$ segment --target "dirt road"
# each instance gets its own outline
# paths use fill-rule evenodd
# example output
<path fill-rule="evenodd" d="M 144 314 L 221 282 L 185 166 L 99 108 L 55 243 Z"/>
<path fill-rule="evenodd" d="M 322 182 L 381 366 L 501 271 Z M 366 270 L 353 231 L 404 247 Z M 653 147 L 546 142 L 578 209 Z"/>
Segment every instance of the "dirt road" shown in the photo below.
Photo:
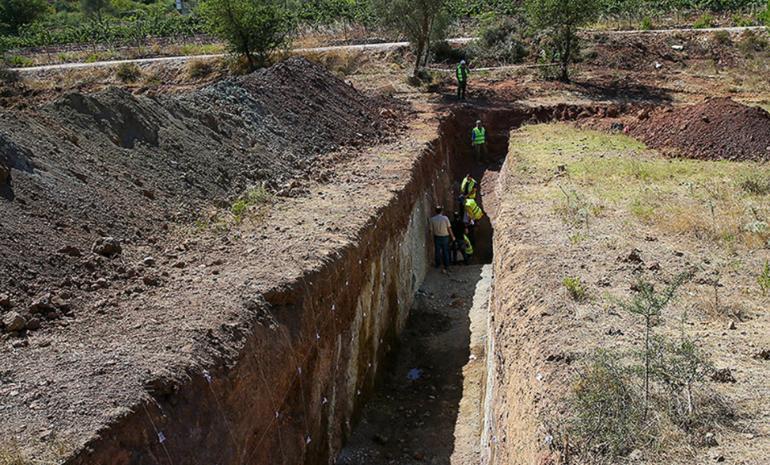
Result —
<path fill-rule="evenodd" d="M 134 59 L 102 61 L 87 63 L 69 63 L 28 67 L 12 68 L 13 72 L 32 73 L 43 71 L 92 68 L 116 66 L 121 64 L 132 63 L 139 65 L 166 62 L 183 62 L 187 61 L 212 59 L 225 56 L 225 54 L 209 54 L 205 55 L 196 55 Z M 408 46 L 409 42 L 401 42 L 333 46 L 293 49 L 292 52 L 296 54 L 319 53 L 334 51 L 382 51 L 399 49 Z M 695 29 L 691 28 L 648 30 L 602 31 L 585 31 L 589 32 L 603 32 L 609 34 L 655 34 L 679 32 L 701 32 L 705 33 L 719 31 L 724 31 L 734 33 L 749 30 L 763 30 L 767 27 L 759 26 L 751 26 L 749 27 L 735 27 Z M 463 37 L 447 39 L 450 44 L 464 44 L 472 41 L 476 37 Z M 476 70 L 487 70 L 499 68 L 484 68 Z M 517 66 L 502 67 L 504 68 L 513 68 Z M 522 67 L 531 67 L 526 64 Z"/>

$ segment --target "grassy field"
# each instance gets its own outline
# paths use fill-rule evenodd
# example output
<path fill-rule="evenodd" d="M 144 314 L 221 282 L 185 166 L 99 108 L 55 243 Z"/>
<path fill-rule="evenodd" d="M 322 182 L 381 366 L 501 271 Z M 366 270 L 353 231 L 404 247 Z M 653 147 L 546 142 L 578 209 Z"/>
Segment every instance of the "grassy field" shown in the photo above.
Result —
<path fill-rule="evenodd" d="M 512 135 L 512 152 L 519 160 L 518 169 L 539 179 L 553 177 L 559 165 L 563 165 L 560 177 L 550 184 L 547 194 L 565 214 L 573 213 L 590 223 L 591 216 L 622 214 L 628 219 L 651 225 L 662 233 L 681 235 L 711 243 L 725 249 L 755 250 L 768 247 L 770 238 L 770 167 L 761 164 L 662 158 L 639 142 L 625 135 L 583 130 L 565 125 L 537 125 L 526 127 Z"/>

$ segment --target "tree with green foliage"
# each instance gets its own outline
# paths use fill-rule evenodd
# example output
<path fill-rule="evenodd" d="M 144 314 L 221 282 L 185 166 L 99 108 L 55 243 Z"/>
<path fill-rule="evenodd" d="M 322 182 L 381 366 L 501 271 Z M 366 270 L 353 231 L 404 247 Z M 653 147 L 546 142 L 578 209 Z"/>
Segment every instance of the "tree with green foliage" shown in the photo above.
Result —
<path fill-rule="evenodd" d="M 687 273 L 683 273 L 676 277 L 673 283 L 665 288 L 662 292 L 656 292 L 653 284 L 643 280 L 639 281 L 636 286 L 637 292 L 632 299 L 621 304 L 622 308 L 628 312 L 642 317 L 644 321 L 644 349 L 642 353 L 644 361 L 643 371 L 644 383 L 644 404 L 643 417 L 646 418 L 650 400 L 650 385 L 651 365 L 654 357 L 652 329 L 656 321 L 662 314 L 663 309 L 671 302 L 677 289 L 691 276 Z"/>
<path fill-rule="evenodd" d="M 560 65 L 560 80 L 569 81 L 569 65 L 574 59 L 578 45 L 577 30 L 581 27 L 597 18 L 600 12 L 601 0 L 527 0 L 526 5 L 527 16 L 532 24 L 536 29 L 544 31 Z"/>
<path fill-rule="evenodd" d="M 109 8 L 111 4 L 109 0 L 80 0 L 81 9 L 84 14 L 89 18 L 95 19 L 101 22 L 103 13 Z"/>
<path fill-rule="evenodd" d="M 449 21 L 446 5 L 446 0 L 375 0 L 375 10 L 379 15 L 384 26 L 405 35 L 412 44 L 415 50 L 415 64 L 413 76 L 417 76 L 421 67 L 426 65 L 431 41 L 444 38 Z"/>
<path fill-rule="evenodd" d="M 228 43 L 232 52 L 243 56 L 246 60 L 250 71 L 267 64 L 272 53 L 276 50 L 288 44 L 290 37 L 294 30 L 296 21 L 287 9 L 273 0 L 205 0 L 200 4 L 199 11 L 205 22 L 210 33 Z"/>
<path fill-rule="evenodd" d="M 49 6 L 47 0 L 0 0 L 0 33 L 16 35 L 22 26 L 29 24 L 37 20 L 46 14 L 49 10 Z"/>

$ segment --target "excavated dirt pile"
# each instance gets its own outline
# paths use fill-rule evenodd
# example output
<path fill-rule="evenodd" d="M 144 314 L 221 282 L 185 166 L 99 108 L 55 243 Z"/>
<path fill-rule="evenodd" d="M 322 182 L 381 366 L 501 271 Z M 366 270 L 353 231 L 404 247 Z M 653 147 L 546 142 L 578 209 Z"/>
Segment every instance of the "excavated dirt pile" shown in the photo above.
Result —
<path fill-rule="evenodd" d="M 338 158 L 321 155 L 347 147 L 380 143 L 396 131 L 396 113 L 389 102 L 365 96 L 304 58 L 294 58 L 265 70 L 243 77 L 229 79 L 183 96 L 141 97 L 116 88 L 92 95 L 71 93 L 46 106 L 32 110 L 0 113 L 0 297 L 4 296 L 0 316 L 13 312 L 32 325 L 0 324 L 0 338 L 46 326 L 46 321 L 76 314 L 89 292 L 140 276 L 144 272 L 113 258 L 130 253 L 152 255 L 168 249 L 164 233 L 177 223 L 187 224 L 201 218 L 203 210 L 214 205 L 225 207 L 247 187 L 262 183 L 289 196 L 308 177 L 318 178 Z"/>
<path fill-rule="evenodd" d="M 665 108 L 648 115 L 645 111 L 639 113 L 640 122 L 631 128 L 631 133 L 652 147 L 671 151 L 676 155 L 708 160 L 716 159 L 766 161 L 770 160 L 770 114 L 761 108 L 743 105 L 728 98 L 717 98 L 708 100 L 700 104 L 679 108 Z"/>

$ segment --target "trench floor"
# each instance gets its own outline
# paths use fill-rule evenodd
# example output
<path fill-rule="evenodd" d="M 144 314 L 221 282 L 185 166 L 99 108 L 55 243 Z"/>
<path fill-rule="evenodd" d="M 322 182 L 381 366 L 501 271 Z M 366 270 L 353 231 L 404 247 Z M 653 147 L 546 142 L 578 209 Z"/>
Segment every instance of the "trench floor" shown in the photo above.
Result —
<path fill-rule="evenodd" d="M 491 276 L 490 265 L 455 266 L 447 276 L 431 269 L 417 294 L 396 354 L 387 369 L 380 387 L 364 408 L 360 422 L 354 430 L 346 446 L 337 458 L 337 465 L 425 464 L 440 465 L 478 464 L 481 403 L 483 398 L 483 381 L 485 374 L 484 350 L 487 306 Z"/>

